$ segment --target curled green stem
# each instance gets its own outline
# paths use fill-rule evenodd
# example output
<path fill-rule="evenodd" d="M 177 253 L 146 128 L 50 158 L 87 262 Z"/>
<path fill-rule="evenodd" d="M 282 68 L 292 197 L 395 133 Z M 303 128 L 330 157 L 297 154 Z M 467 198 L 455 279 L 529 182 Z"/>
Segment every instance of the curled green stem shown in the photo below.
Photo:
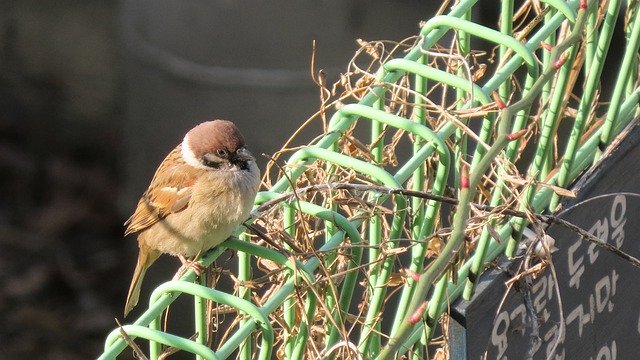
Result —
<path fill-rule="evenodd" d="M 420 309 L 425 300 L 434 281 L 440 277 L 457 254 L 463 242 L 471 202 L 475 195 L 476 188 L 491 164 L 510 141 L 511 137 L 509 133 L 514 116 L 517 112 L 530 106 L 537 98 L 546 83 L 551 81 L 558 69 L 553 64 L 559 60 L 566 50 L 575 44 L 581 39 L 587 16 L 586 8 L 581 6 L 574 26 L 570 34 L 559 44 L 552 49 L 551 54 L 552 61 L 532 87 L 530 91 L 517 102 L 507 107 L 499 114 L 497 138 L 493 145 L 489 148 L 480 161 L 470 170 L 468 187 L 461 187 L 459 194 L 459 204 L 454 216 L 452 233 L 449 240 L 439 256 L 431 263 L 429 267 L 420 277 L 411 304 L 408 316 L 399 328 L 397 333 L 379 355 L 377 359 L 392 359 L 395 354 L 414 329 L 416 323 L 409 318 L 417 313 L 421 313 Z"/>

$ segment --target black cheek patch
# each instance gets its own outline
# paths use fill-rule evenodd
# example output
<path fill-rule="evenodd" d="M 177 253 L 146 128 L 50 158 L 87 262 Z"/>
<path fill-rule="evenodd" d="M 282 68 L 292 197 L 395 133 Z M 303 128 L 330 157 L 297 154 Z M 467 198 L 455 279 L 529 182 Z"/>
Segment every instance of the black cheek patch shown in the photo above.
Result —
<path fill-rule="evenodd" d="M 214 169 L 219 169 L 221 165 L 221 162 L 211 161 L 206 158 L 202 158 L 202 162 L 204 166 Z"/>
<path fill-rule="evenodd" d="M 248 171 L 249 169 L 249 165 L 247 161 L 238 161 L 233 163 L 233 165 L 237 167 L 239 169 L 244 171 Z"/>

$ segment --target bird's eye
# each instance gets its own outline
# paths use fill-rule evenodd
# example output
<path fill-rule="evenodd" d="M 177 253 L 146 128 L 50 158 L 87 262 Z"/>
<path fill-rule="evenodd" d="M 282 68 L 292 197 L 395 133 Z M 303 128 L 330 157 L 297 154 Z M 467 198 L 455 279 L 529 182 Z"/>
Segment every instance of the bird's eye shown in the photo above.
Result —
<path fill-rule="evenodd" d="M 227 158 L 228 156 L 228 152 L 226 150 L 222 149 L 217 149 L 219 150 L 216 150 L 217 155 L 222 158 Z"/>

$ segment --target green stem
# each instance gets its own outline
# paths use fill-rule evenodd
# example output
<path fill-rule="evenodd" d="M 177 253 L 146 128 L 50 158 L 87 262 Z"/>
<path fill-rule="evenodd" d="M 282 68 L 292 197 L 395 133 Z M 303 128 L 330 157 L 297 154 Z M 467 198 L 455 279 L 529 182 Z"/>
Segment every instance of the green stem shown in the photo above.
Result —
<path fill-rule="evenodd" d="M 496 140 L 476 166 L 471 168 L 469 176 L 469 186 L 461 189 L 459 196 L 459 204 L 453 219 L 453 230 L 449 240 L 439 256 L 433 261 L 427 270 L 420 277 L 412 303 L 411 310 L 408 317 L 399 329 L 398 334 L 390 340 L 387 347 L 383 350 L 378 359 L 392 359 L 406 337 L 410 335 L 415 326 L 414 322 L 409 321 L 409 317 L 414 316 L 426 298 L 432 284 L 435 280 L 443 274 L 448 265 L 455 257 L 463 242 L 471 203 L 477 186 L 490 165 L 509 142 L 508 131 L 511 127 L 512 118 L 517 112 L 530 106 L 540 93 L 545 83 L 551 80 L 556 72 L 555 66 L 549 66 L 534 84 L 530 92 L 519 101 L 503 110 L 498 121 L 498 132 Z M 574 26 L 571 32 L 564 41 L 552 49 L 552 58 L 557 59 L 568 48 L 580 40 L 586 17 L 586 9 L 580 9 Z"/>

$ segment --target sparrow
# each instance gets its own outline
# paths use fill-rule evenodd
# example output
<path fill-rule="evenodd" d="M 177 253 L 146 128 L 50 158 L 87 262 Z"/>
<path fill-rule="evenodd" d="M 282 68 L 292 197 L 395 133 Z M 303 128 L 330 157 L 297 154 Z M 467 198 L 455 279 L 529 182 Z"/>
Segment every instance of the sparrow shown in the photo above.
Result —
<path fill-rule="evenodd" d="M 240 224 L 248 218 L 255 199 L 260 182 L 260 173 L 253 156 L 245 146 L 245 141 L 239 130 L 232 122 L 224 120 L 212 120 L 197 125 L 186 134 L 181 143 L 170 152 L 158 167 L 148 188 L 141 197 L 133 214 L 125 223 L 125 235 L 137 234 L 139 253 L 124 311 L 125 317 L 138 303 L 142 281 L 147 270 L 162 253 L 178 256 L 185 266 L 187 262 L 226 240 Z"/>

